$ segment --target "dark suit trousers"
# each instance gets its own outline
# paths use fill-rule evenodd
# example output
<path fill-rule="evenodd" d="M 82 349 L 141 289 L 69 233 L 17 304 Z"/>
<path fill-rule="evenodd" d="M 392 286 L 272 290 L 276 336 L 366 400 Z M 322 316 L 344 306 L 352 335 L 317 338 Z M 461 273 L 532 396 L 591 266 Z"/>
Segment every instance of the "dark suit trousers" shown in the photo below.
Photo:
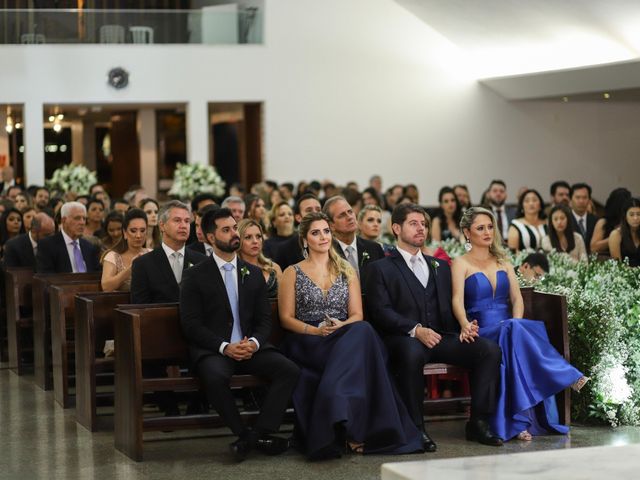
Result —
<path fill-rule="evenodd" d="M 461 343 L 456 334 L 443 334 L 441 342 L 432 349 L 428 348 L 417 339 L 406 336 L 392 336 L 384 339 L 390 354 L 390 362 L 400 394 L 404 401 L 411 417 L 418 428 L 424 429 L 423 406 L 425 391 L 423 368 L 426 363 L 446 363 L 470 369 L 471 405 L 471 417 L 490 415 L 495 411 L 499 385 L 499 371 L 501 359 L 501 351 L 498 345 L 491 341 L 479 337 L 472 343 Z"/>
<path fill-rule="evenodd" d="M 293 391 L 297 383 L 299 373 L 299 368 L 277 350 L 270 349 L 266 350 L 258 350 L 251 359 L 243 361 L 237 361 L 222 355 L 210 355 L 203 358 L 197 363 L 197 372 L 204 385 L 208 400 L 234 434 L 239 435 L 245 428 L 229 385 L 230 377 L 235 374 L 252 374 L 267 379 L 269 383 L 260 414 L 255 425 L 256 429 L 266 432 L 276 432 L 279 428 Z"/>

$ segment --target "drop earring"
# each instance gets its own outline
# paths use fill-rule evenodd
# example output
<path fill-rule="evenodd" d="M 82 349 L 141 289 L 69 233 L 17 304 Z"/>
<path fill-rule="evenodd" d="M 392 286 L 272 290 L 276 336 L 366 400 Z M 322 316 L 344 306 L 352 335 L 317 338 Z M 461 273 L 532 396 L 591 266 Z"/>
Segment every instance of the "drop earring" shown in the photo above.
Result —
<path fill-rule="evenodd" d="M 472 246 L 468 238 L 465 237 L 465 241 L 466 240 L 464 244 L 464 248 L 467 253 L 471 251 L 473 247 Z"/>
<path fill-rule="evenodd" d="M 304 243 L 303 246 L 302 254 L 305 259 L 307 259 L 309 254 L 308 253 L 308 247 L 307 243 Z"/>

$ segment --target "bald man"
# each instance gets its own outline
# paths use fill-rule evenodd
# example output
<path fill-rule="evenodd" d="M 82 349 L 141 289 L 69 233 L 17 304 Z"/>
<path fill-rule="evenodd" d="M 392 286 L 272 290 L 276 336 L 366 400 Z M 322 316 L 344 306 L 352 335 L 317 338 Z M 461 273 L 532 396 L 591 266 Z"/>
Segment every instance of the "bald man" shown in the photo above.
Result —
<path fill-rule="evenodd" d="M 27 233 L 19 235 L 5 243 L 4 256 L 4 265 L 7 267 L 30 267 L 35 270 L 36 261 L 35 258 L 37 251 L 38 242 L 42 239 L 51 235 L 55 232 L 55 225 L 53 219 L 47 214 L 40 212 L 32 219 L 31 230 Z"/>

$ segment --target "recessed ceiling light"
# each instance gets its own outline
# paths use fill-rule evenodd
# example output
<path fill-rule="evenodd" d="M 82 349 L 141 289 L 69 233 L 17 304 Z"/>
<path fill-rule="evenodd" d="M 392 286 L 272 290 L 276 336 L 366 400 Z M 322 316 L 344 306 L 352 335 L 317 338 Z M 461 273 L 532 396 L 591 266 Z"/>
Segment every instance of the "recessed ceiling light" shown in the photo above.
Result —
<path fill-rule="evenodd" d="M 565 102 L 565 103 L 569 101 L 569 99 L 566 95 L 565 97 L 562 97 L 562 101 Z"/>
<path fill-rule="evenodd" d="M 608 99 L 610 98 L 610 94 L 605 92 L 603 95 L 604 99 Z"/>

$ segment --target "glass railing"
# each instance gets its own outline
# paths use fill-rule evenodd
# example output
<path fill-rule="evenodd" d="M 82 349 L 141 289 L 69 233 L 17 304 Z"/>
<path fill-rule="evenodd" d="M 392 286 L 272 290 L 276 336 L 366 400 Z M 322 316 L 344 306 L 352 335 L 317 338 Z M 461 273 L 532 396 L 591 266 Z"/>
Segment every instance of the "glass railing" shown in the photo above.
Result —
<path fill-rule="evenodd" d="M 243 8 L 236 5 L 224 5 L 193 10 L 147 10 L 9 9 L 0 10 L 0 44 L 205 44 L 263 44 L 263 12 L 257 8 Z"/>

